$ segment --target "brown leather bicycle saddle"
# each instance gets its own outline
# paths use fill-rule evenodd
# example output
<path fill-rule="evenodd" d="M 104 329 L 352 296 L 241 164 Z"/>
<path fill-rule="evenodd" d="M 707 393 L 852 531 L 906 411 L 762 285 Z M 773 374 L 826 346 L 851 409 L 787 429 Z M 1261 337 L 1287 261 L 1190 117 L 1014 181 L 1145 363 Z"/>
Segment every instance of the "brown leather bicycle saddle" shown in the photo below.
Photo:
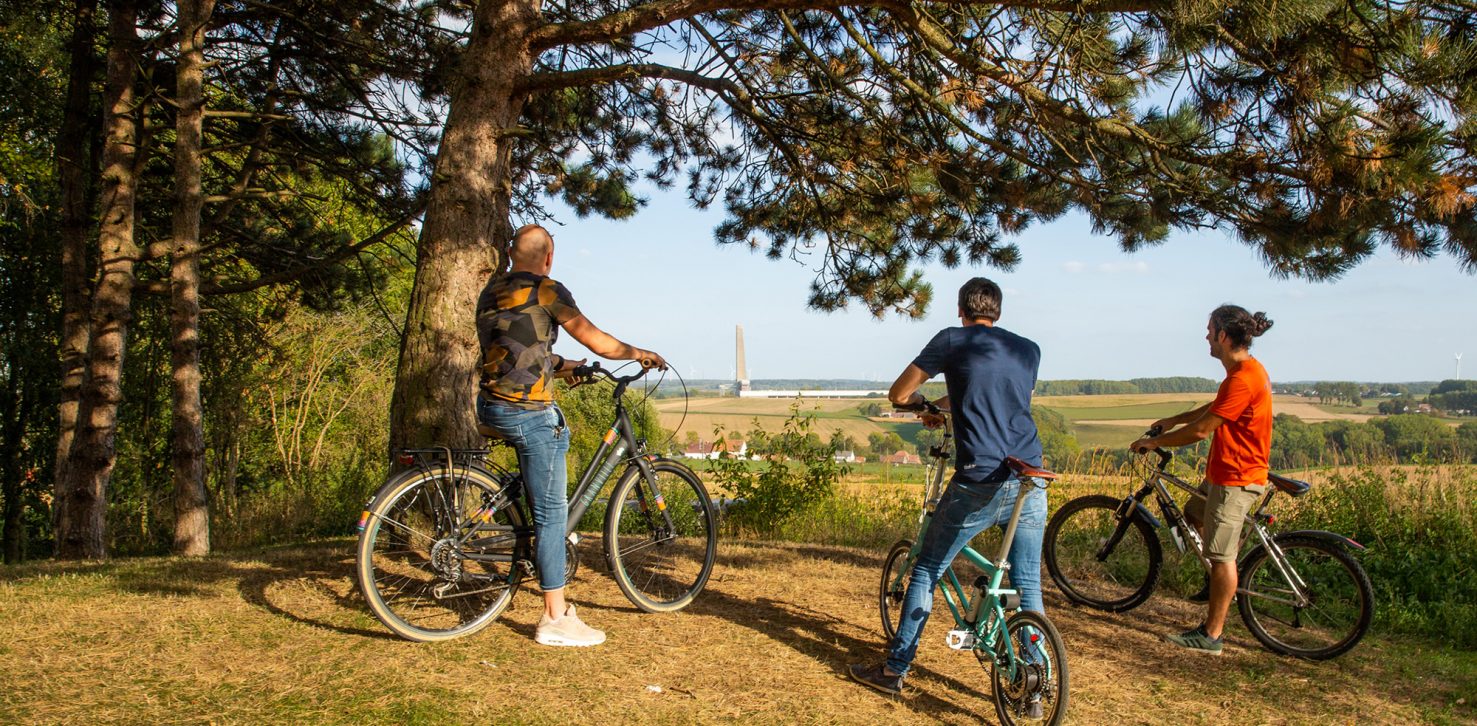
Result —
<path fill-rule="evenodd" d="M 485 438 L 492 440 L 505 440 L 505 437 L 497 431 L 491 427 L 479 422 L 477 425 L 477 430 L 479 434 Z"/>
<path fill-rule="evenodd" d="M 1308 482 L 1293 479 L 1273 473 L 1268 472 L 1269 481 L 1279 490 L 1293 497 L 1299 497 L 1305 494 L 1310 490 L 1311 486 Z"/>
<path fill-rule="evenodd" d="M 1050 480 L 1057 479 L 1059 475 L 1049 470 L 1031 465 L 1024 461 L 1016 457 L 1011 456 L 1005 458 L 1005 463 L 1019 476 Z"/>

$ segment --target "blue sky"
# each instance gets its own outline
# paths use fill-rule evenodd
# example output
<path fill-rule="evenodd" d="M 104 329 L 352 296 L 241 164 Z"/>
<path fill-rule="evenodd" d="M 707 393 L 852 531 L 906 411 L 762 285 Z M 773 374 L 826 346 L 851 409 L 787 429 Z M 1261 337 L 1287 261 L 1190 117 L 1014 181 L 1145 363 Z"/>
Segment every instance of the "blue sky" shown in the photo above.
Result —
<path fill-rule="evenodd" d="M 1001 325 L 1041 344 L 1043 379 L 1191 375 L 1218 378 L 1222 371 L 1202 341 L 1207 312 L 1225 301 L 1266 312 L 1276 325 L 1252 348 L 1276 380 L 1413 381 L 1452 378 L 1455 352 L 1464 352 L 1463 378 L 1477 376 L 1477 278 L 1462 272 L 1451 257 L 1410 263 L 1384 251 L 1334 283 L 1271 279 L 1253 250 L 1216 233 L 1178 233 L 1161 246 L 1127 255 L 1112 238 L 1094 235 L 1085 217 L 1074 213 L 1050 225 L 1032 227 L 1015 238 L 1025 258 L 1016 269 L 924 267 L 925 276 L 935 287 L 935 300 L 926 319 L 875 318 L 858 306 L 836 313 L 815 312 L 805 306 L 816 261 L 772 261 L 741 248 L 716 245 L 711 234 L 722 212 L 693 210 L 680 195 L 648 191 L 649 204 L 630 220 L 579 219 L 563 210 L 550 228 L 556 239 L 554 277 L 567 285 L 590 320 L 625 341 L 663 353 L 686 377 L 725 378 L 732 376 L 734 325 L 744 325 L 750 378 L 862 378 L 891 381 L 939 328 L 958 324 L 954 300 L 959 285 L 976 274 L 992 278 L 1005 290 Z M 557 349 L 565 355 L 587 355 L 566 336 Z"/>

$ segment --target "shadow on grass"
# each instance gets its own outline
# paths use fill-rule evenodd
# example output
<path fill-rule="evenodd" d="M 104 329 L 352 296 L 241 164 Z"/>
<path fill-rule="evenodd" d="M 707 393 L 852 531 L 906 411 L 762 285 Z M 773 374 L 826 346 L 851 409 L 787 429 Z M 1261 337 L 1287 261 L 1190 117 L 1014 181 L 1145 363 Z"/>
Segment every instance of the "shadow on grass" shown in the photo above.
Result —
<path fill-rule="evenodd" d="M 800 605 L 763 598 L 748 600 L 732 596 L 719 589 L 709 588 L 688 608 L 689 612 L 719 617 L 762 634 L 807 656 L 831 665 L 837 678 L 848 679 L 846 668 L 851 663 L 872 664 L 886 657 L 882 642 L 856 638 L 841 630 L 850 624 L 833 615 Z M 909 688 L 897 702 L 918 714 L 936 719 L 946 714 L 961 714 L 974 717 L 975 709 L 918 688 Z M 989 691 L 979 691 L 974 686 L 923 667 L 915 666 L 913 673 L 922 674 L 943 685 L 945 693 L 963 693 L 988 701 L 991 697 Z M 857 689 L 866 689 L 858 683 Z"/>
<path fill-rule="evenodd" d="M 329 601 L 339 609 L 367 613 L 366 605 L 356 589 L 350 589 L 347 596 L 328 583 L 355 582 L 354 557 L 340 548 L 329 548 L 325 546 L 275 563 L 267 569 L 253 568 L 243 574 L 236 587 L 245 601 L 268 612 L 296 622 L 345 634 L 379 639 L 398 640 L 393 635 L 383 630 L 372 630 L 344 625 L 295 610 L 301 604 L 290 599 L 273 596 L 276 585 L 297 581 L 312 593 Z"/>

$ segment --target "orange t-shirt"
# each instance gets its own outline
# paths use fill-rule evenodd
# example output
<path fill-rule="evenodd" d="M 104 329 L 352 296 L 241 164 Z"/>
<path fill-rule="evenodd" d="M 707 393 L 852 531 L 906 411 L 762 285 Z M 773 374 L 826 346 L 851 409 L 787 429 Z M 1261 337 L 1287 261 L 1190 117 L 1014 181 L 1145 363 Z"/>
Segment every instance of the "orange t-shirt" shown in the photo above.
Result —
<path fill-rule="evenodd" d="M 1236 366 L 1222 383 L 1209 411 L 1226 422 L 1214 431 L 1207 469 L 1207 477 L 1211 483 L 1227 486 L 1259 485 L 1267 483 L 1273 420 L 1271 383 L 1265 368 L 1253 357 Z"/>

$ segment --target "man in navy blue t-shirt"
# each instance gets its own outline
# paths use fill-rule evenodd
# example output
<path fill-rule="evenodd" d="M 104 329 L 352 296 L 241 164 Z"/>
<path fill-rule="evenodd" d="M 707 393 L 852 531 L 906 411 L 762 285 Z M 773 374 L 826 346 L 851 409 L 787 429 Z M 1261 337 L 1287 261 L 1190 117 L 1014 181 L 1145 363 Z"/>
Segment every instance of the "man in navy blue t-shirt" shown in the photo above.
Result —
<path fill-rule="evenodd" d="M 934 402 L 941 409 L 952 412 L 956 470 L 937 506 L 912 572 L 895 634 L 885 664 L 849 667 L 852 678 L 888 693 L 897 693 L 914 657 L 921 632 L 931 612 L 934 588 L 950 563 L 973 537 L 991 525 L 1007 526 L 1020 485 L 1004 459 L 1013 456 L 1039 467 L 1043 451 L 1029 407 L 1040 361 L 1040 349 L 1034 342 L 996 326 L 1001 306 L 1001 289 L 987 278 L 973 278 L 959 290 L 959 314 L 963 326 L 948 328 L 938 333 L 893 384 L 888 397 L 895 406 L 910 408 L 922 405 L 921 384 L 943 372 L 949 395 Z M 1040 554 L 1046 514 L 1045 490 L 1033 487 L 1028 493 L 1009 555 L 1011 584 L 1020 593 L 1022 609 L 1043 611 L 1040 584 Z M 940 426 L 943 417 L 924 414 L 924 425 Z"/>

